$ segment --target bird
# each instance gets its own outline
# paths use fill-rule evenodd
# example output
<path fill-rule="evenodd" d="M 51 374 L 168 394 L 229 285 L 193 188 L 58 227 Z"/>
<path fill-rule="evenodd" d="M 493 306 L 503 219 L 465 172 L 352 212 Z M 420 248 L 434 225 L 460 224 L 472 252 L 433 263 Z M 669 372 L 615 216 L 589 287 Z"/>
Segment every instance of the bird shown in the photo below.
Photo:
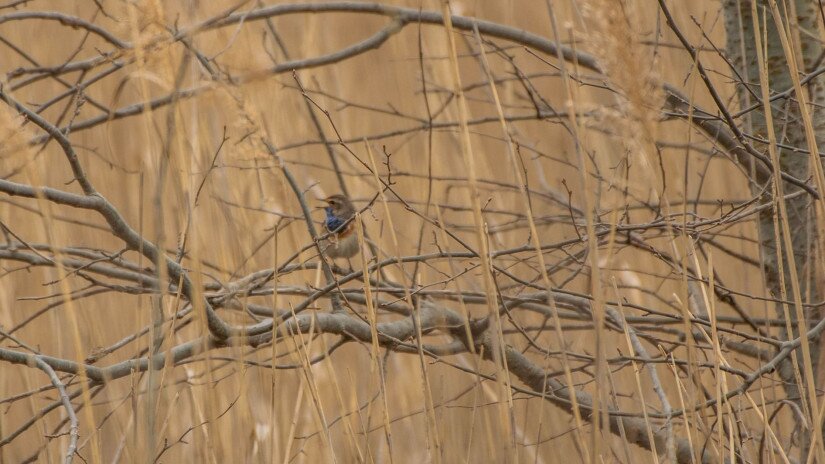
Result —
<path fill-rule="evenodd" d="M 321 249 L 329 258 L 350 258 L 356 255 L 360 249 L 354 226 L 354 221 L 350 220 L 355 216 L 355 209 L 351 201 L 345 195 L 337 194 L 324 199 L 328 206 L 324 208 L 326 215 L 324 226 L 326 231 L 330 233 L 329 237 L 321 241 Z"/>

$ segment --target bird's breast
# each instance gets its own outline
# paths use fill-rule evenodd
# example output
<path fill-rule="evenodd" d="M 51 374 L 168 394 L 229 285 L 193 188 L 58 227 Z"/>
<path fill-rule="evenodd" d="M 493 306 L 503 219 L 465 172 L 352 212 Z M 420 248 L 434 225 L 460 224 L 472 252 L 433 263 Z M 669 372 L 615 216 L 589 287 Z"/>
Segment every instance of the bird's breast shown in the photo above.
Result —
<path fill-rule="evenodd" d="M 354 236 L 355 232 L 354 227 L 354 221 L 351 221 L 344 229 L 340 231 L 336 234 L 339 240 Z"/>

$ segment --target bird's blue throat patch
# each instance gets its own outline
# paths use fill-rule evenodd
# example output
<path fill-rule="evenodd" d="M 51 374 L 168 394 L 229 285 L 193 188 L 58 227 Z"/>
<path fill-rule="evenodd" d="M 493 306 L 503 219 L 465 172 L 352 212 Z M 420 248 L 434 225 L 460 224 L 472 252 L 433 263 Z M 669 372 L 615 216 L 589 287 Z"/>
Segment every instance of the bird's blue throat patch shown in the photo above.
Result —
<path fill-rule="evenodd" d="M 346 221 L 334 215 L 332 211 L 332 207 L 326 207 L 324 209 L 326 213 L 325 227 L 332 232 L 336 231 L 343 226 Z"/>

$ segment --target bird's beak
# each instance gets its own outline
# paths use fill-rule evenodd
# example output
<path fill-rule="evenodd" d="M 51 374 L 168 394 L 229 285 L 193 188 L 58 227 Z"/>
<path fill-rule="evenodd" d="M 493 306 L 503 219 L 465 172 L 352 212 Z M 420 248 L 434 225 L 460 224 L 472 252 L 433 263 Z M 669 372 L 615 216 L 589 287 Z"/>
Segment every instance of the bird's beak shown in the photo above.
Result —
<path fill-rule="evenodd" d="M 323 202 L 323 204 L 316 206 L 316 209 L 325 209 L 329 207 L 330 205 L 329 198 L 322 198 L 324 199 L 319 199 L 320 202 Z"/>

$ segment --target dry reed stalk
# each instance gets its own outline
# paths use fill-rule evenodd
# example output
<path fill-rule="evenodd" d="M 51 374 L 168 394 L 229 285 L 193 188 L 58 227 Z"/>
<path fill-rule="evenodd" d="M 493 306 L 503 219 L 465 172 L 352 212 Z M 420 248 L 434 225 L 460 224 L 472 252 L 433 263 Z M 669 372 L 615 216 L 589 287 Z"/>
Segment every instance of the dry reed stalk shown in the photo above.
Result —
<path fill-rule="evenodd" d="M 715 52 L 721 36 L 701 13 L 714 13 L 703 3 L 673 5 L 668 25 L 696 23 L 682 32 L 691 58 L 658 29 L 658 13 L 629 7 L 608 25 L 554 3 L 551 21 L 509 5 L 478 2 L 474 15 L 506 19 L 517 27 L 455 15 L 440 1 L 441 11 L 350 2 L 233 6 L 220 1 L 192 11 L 174 2 L 83 6 L 71 11 L 45 4 L 17 5 L 18 12 L 0 8 L 1 46 L 8 52 L 0 153 L 0 302 L 0 359 L 11 362 L 0 386 L 8 412 L 0 417 L 0 461 L 55 460 L 66 451 L 71 425 L 55 386 L 32 367 L 36 355 L 57 374 L 77 414 L 79 456 L 91 462 L 192 460 L 297 462 L 550 461 L 559 456 L 583 460 L 713 462 L 718 458 L 793 462 L 788 426 L 817 422 L 825 407 L 807 396 L 791 407 L 772 370 L 789 361 L 806 393 L 810 390 L 809 338 L 824 330 L 800 285 L 815 279 L 821 263 L 783 282 L 788 291 L 771 296 L 747 276 L 760 266 L 752 220 L 776 208 L 774 236 L 783 241 L 794 231 L 780 205 L 822 191 L 819 169 L 811 186 L 780 170 L 747 127 L 748 107 L 731 107 L 726 63 Z M 364 206 L 355 221 L 362 253 L 353 271 L 335 266 L 318 253 L 313 195 L 338 188 Z M 797 23 L 773 4 L 761 16 L 780 25 L 789 70 L 800 75 L 790 90 L 761 85 L 761 105 L 794 97 L 815 82 L 818 70 L 799 70 Z M 741 193 L 772 175 L 788 182 L 772 203 Z M 724 106 L 705 113 L 699 105 L 714 90 Z M 784 317 L 753 317 L 774 303 L 785 305 Z M 801 326 L 788 326 L 790 342 L 770 334 L 796 316 Z M 816 433 L 807 459 L 818 459 L 823 444 Z M 816 160 L 811 137 L 795 149 Z M 28 30 L 42 27 L 55 36 L 35 41 Z M 349 146 L 365 140 L 365 157 Z M 659 377 L 666 362 L 674 377 Z M 377 227 L 361 220 L 377 213 Z M 774 151 L 791 149 L 777 138 Z"/>
<path fill-rule="evenodd" d="M 774 185 L 776 206 L 775 225 L 775 238 L 777 245 L 777 253 L 781 252 L 778 244 L 782 241 L 784 246 L 788 269 L 791 280 L 793 303 L 800 326 L 799 334 L 804 334 L 808 332 L 802 307 L 802 299 L 793 250 L 787 209 L 783 200 L 785 186 L 778 180 L 779 159 L 777 151 L 777 142 L 773 122 L 771 105 L 767 103 L 763 106 L 768 133 L 768 149 L 774 168 Z M 802 377 L 797 361 L 793 359 L 796 380 L 800 386 L 804 380 L 809 402 L 802 401 L 809 423 L 813 423 L 813 436 L 820 437 L 822 433 L 821 424 L 816 422 L 817 401 L 813 376 L 810 348 L 807 337 L 803 337 L 801 345 L 803 364 L 808 374 Z M 764 102 L 769 102 L 770 93 L 767 64 L 763 55 L 763 37 L 758 32 L 755 36 L 757 44 L 761 94 Z M 814 438 L 813 449 L 819 460 L 825 460 L 825 445 L 820 438 Z M 823 184 L 818 156 L 813 164 L 816 180 L 820 188 Z M 751 8 L 755 31 L 766 30 L 764 26 L 760 27 L 756 4 Z M 784 32 L 780 32 L 787 57 L 793 64 L 793 55 L 789 50 Z M 783 304 L 786 321 L 790 324 L 791 319 L 786 305 Z M 810 116 L 805 120 L 806 134 L 810 135 Z M 803 99 L 800 103 L 800 110 L 805 118 L 806 111 Z M 772 7 L 773 19 L 778 20 L 775 2 Z M 798 79 L 793 79 L 798 92 L 801 92 Z M 793 334 L 794 330 L 790 327 L 789 334 Z M 783 292 L 786 285 L 782 284 Z M 780 276 L 783 271 L 780 266 Z M 778 264 L 782 265 L 781 258 Z"/>

